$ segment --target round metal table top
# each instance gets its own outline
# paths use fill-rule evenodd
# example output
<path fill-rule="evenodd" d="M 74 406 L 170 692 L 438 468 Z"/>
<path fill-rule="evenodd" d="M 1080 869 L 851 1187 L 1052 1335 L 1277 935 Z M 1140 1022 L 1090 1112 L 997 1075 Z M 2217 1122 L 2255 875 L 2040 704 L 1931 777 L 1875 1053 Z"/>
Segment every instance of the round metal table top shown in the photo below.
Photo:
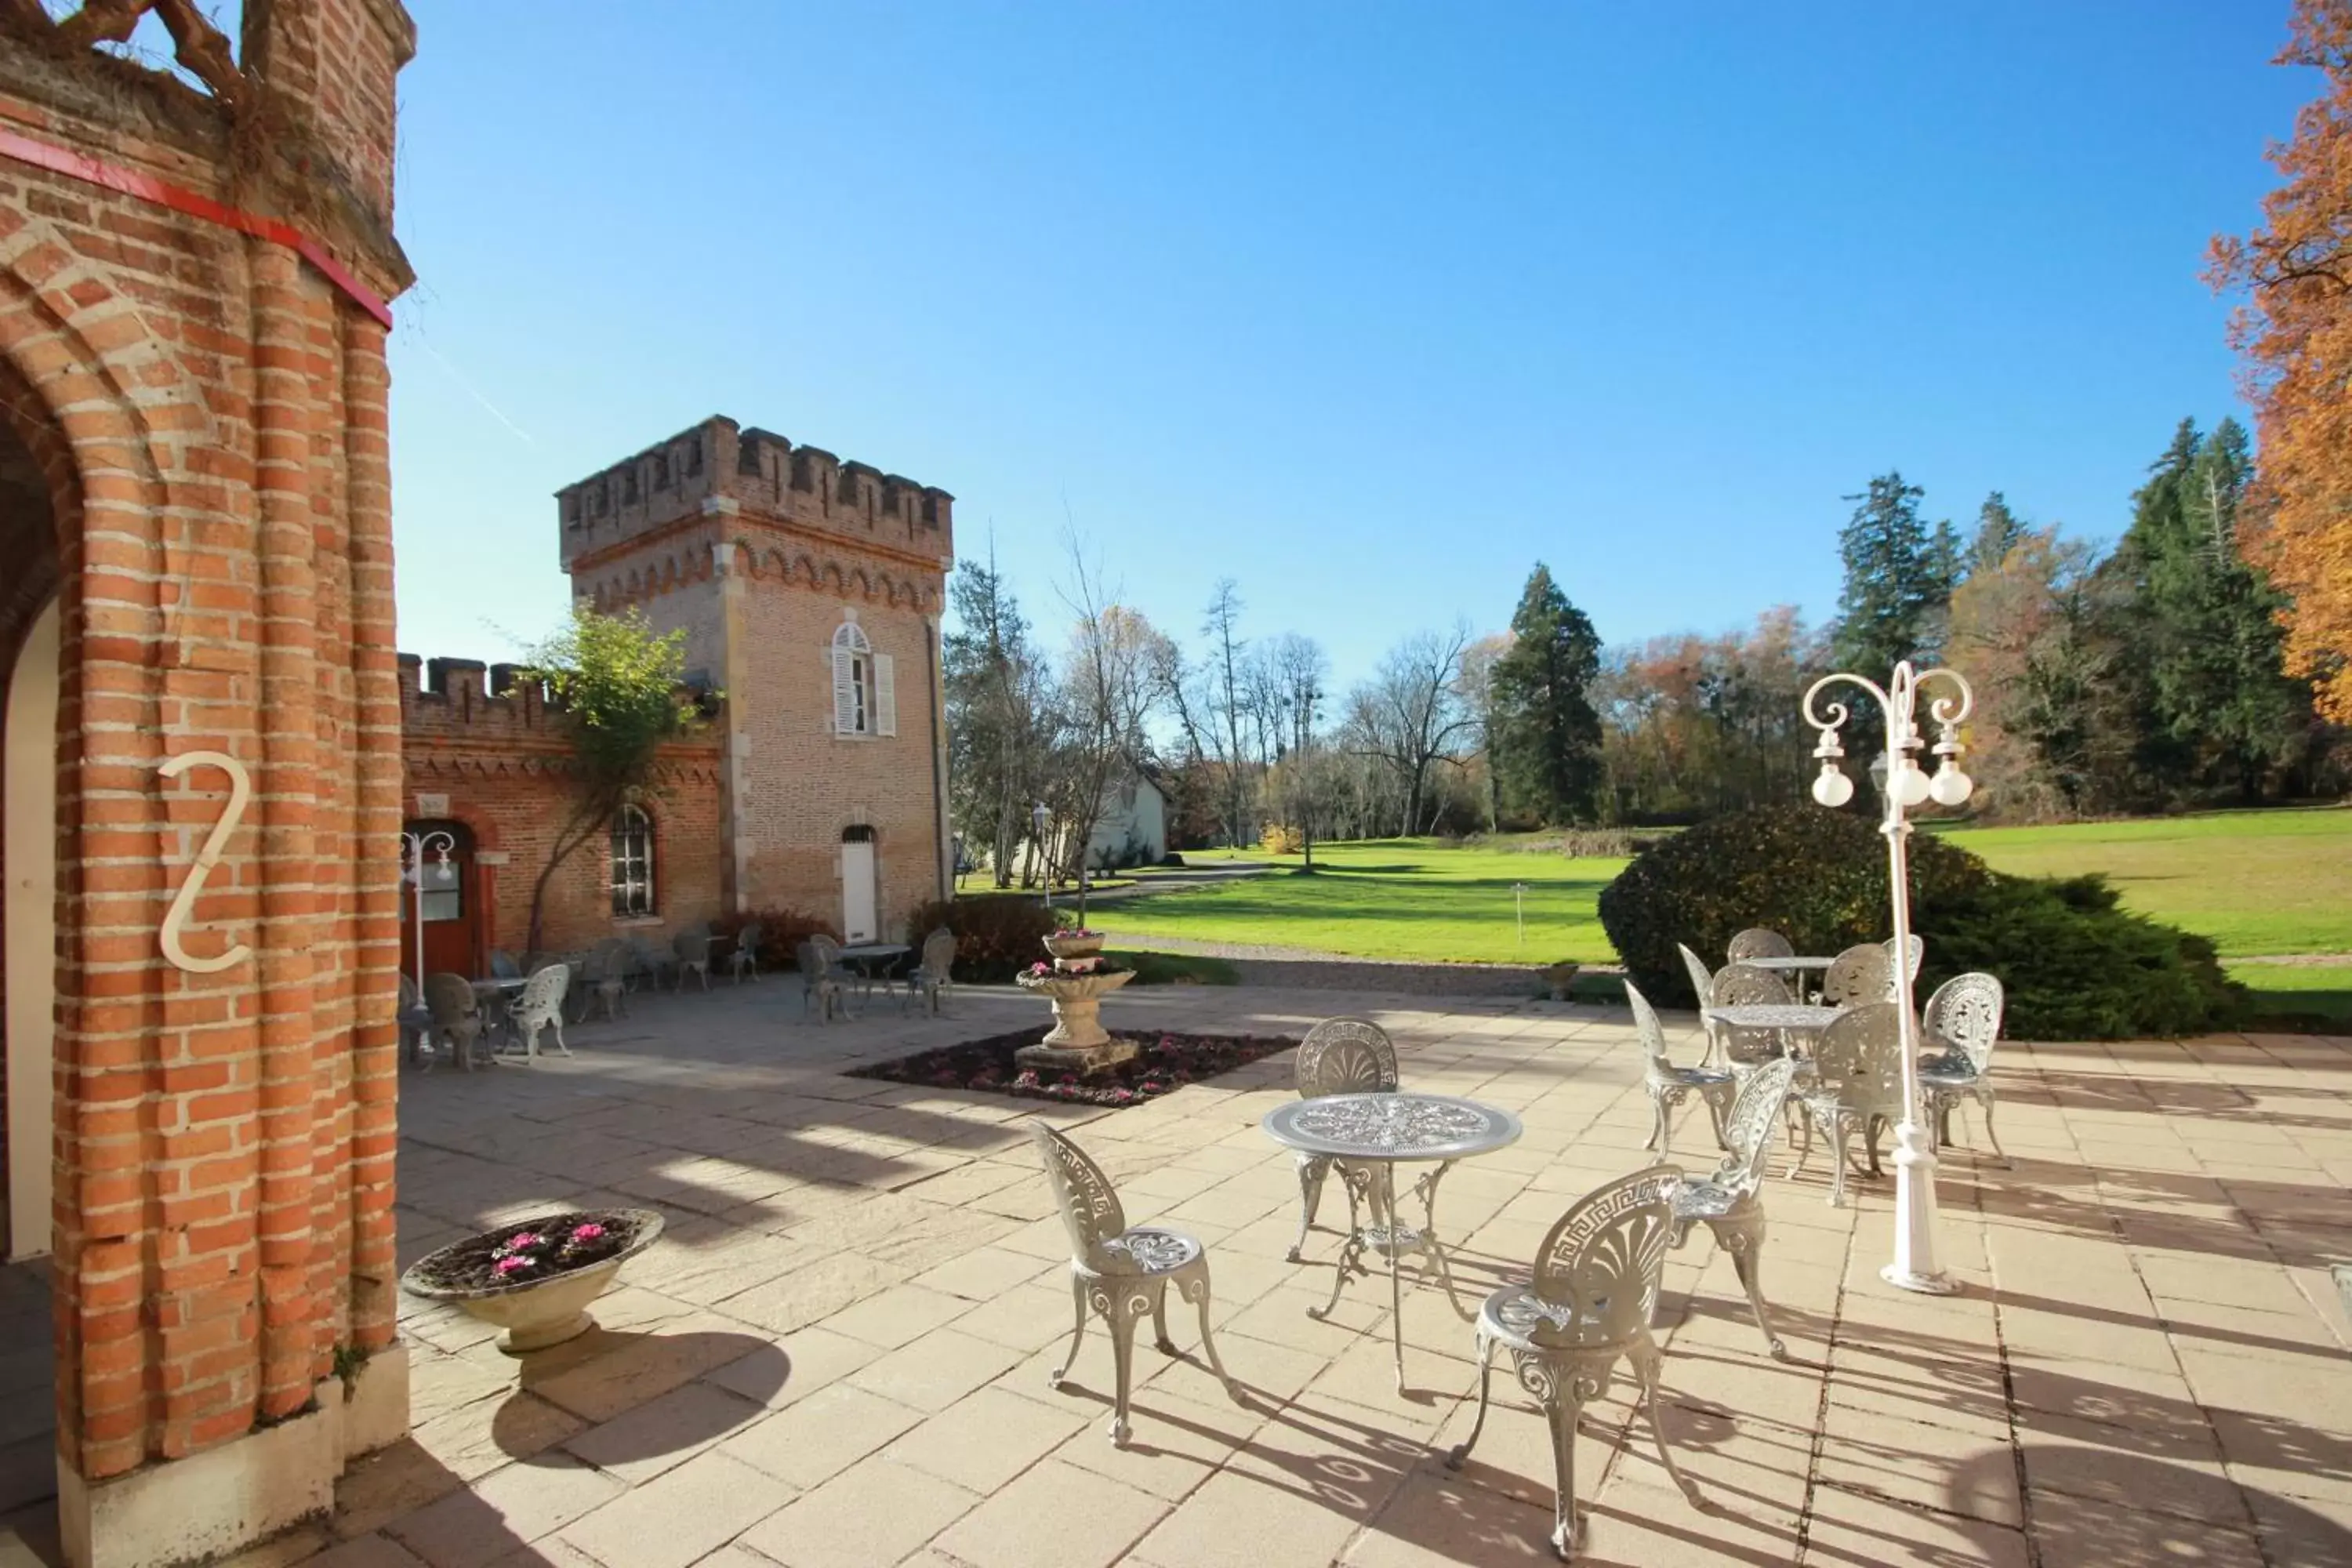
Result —
<path fill-rule="evenodd" d="M 1847 1009 L 1840 1007 L 1808 1004 L 1755 1004 L 1702 1009 L 1702 1017 L 1739 1028 L 1822 1030 Z"/>
<path fill-rule="evenodd" d="M 1770 971 L 1787 972 L 1818 970 L 1825 971 L 1834 963 L 1834 958 L 1783 955 L 1745 958 L 1733 961 L 1735 965 Z"/>
<path fill-rule="evenodd" d="M 1339 1094 L 1298 1100 L 1277 1107 L 1262 1120 L 1262 1127 L 1276 1142 L 1302 1152 L 1365 1161 L 1445 1161 L 1489 1152 L 1518 1140 L 1524 1129 L 1518 1117 L 1507 1110 L 1456 1097 L 1403 1092 Z"/>

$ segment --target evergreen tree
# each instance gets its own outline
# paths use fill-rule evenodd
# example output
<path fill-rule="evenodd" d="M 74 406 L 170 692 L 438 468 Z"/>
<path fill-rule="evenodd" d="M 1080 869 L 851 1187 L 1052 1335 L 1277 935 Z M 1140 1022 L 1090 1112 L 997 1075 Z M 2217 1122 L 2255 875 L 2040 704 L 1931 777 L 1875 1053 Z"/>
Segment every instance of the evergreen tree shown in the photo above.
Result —
<path fill-rule="evenodd" d="M 2134 590 L 2129 634 L 2152 703 L 2149 756 L 2176 776 L 2161 782 L 2229 785 L 2249 799 L 2258 795 L 2269 773 L 2289 761 L 2307 726 L 2301 687 L 2283 675 L 2284 637 L 2277 617 L 2284 600 L 2239 552 L 2237 516 L 2252 471 L 2251 443 L 2233 419 L 2203 437 L 2185 419 L 2135 500 L 2135 517 L 2115 559 Z"/>
<path fill-rule="evenodd" d="M 986 563 L 961 562 L 950 587 L 955 626 L 942 640 L 942 659 L 950 749 L 950 807 L 954 829 L 975 858 L 985 850 L 995 886 L 1007 887 L 1021 838 L 1028 830 L 1030 806 L 1043 788 L 1042 773 L 1048 744 L 1045 670 L 1011 587 L 996 568 L 992 542 Z"/>
<path fill-rule="evenodd" d="M 1927 563 L 1931 590 L 1938 601 L 1948 601 L 1950 593 L 1965 576 L 1966 560 L 1959 536 L 1953 523 L 1948 519 L 1938 521 L 1930 541 Z"/>
<path fill-rule="evenodd" d="M 1511 624 L 1513 646 L 1493 663 L 1491 673 L 1491 754 L 1505 811 L 1552 824 L 1592 821 L 1602 768 L 1601 725 L 1589 694 L 1600 668 L 1600 642 L 1589 618 L 1572 605 L 1539 562 L 1528 579 Z"/>
<path fill-rule="evenodd" d="M 1839 667 L 1882 680 L 1898 660 L 1931 663 L 1939 650 L 1942 625 L 1958 555 L 1957 536 L 1948 524 L 1940 525 L 1932 540 L 1917 509 L 1924 489 L 1905 483 L 1897 471 L 1873 478 L 1864 493 L 1843 498 L 1859 503 L 1840 536 L 1845 579 L 1832 647 Z"/>
<path fill-rule="evenodd" d="M 2010 508 L 2001 491 L 1991 492 L 1980 507 L 1976 531 L 1970 543 L 1963 573 L 1968 577 L 2000 569 L 2011 549 L 2024 538 L 2024 526 Z"/>

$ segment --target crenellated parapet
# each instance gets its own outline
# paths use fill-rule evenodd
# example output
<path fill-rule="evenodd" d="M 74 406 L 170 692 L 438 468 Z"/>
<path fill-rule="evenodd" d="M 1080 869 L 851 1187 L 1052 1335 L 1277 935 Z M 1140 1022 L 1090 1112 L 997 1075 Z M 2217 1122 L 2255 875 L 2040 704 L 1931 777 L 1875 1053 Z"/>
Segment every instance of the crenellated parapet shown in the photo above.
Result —
<path fill-rule="evenodd" d="M 595 568 L 635 553 L 634 543 L 677 542 L 698 525 L 744 515 L 773 528 L 926 564 L 940 572 L 952 557 L 952 496 L 942 489 L 754 427 L 744 428 L 727 416 L 714 416 L 556 492 L 564 568 L 597 578 Z"/>
<path fill-rule="evenodd" d="M 413 770 L 446 769 L 462 759 L 489 759 L 498 765 L 560 772 L 570 747 L 562 725 L 562 704 L 540 682 L 529 679 L 520 665 L 447 658 L 426 659 L 405 652 L 398 656 L 398 680 L 404 750 Z M 724 725 L 707 721 L 692 733 L 664 743 L 664 766 L 697 766 L 718 758 Z M 705 693 L 699 699 L 706 721 L 718 718 L 722 700 Z"/>

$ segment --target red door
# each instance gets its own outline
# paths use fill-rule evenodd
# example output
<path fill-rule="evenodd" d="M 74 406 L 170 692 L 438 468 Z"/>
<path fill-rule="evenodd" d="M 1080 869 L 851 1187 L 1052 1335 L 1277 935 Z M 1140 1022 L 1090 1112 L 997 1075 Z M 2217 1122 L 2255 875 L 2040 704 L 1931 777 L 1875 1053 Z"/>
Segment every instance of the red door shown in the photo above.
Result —
<path fill-rule="evenodd" d="M 418 982 L 418 922 L 421 912 L 423 973 L 450 972 L 472 978 L 487 970 L 480 948 L 480 888 L 471 834 L 463 825 L 453 821 L 411 821 L 404 828 L 404 870 L 407 874 L 402 890 L 402 971 Z M 422 863 L 422 889 L 415 879 L 418 861 Z"/>

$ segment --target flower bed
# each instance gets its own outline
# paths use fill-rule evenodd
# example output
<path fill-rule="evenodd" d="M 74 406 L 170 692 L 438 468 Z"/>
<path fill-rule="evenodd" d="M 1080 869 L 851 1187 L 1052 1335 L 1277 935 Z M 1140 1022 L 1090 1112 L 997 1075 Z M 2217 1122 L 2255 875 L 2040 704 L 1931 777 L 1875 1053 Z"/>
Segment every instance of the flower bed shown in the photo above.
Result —
<path fill-rule="evenodd" d="M 1082 1079 L 1073 1074 L 1040 1074 L 1015 1065 L 1014 1051 L 1040 1041 L 1047 1031 L 1039 1027 L 919 1053 L 853 1070 L 852 1076 L 917 1085 L 1114 1108 L 1141 1103 L 1190 1083 L 1208 1079 L 1298 1045 L 1297 1039 L 1283 1037 L 1163 1035 L 1136 1037 L 1139 1052 L 1126 1062 Z"/>
<path fill-rule="evenodd" d="M 639 1222 L 625 1212 L 570 1212 L 539 1216 L 520 1225 L 500 1227 L 441 1250 L 416 1267 L 417 1283 L 443 1291 L 478 1291 L 517 1287 L 556 1278 L 600 1263 L 628 1248 L 636 1238 Z"/>

